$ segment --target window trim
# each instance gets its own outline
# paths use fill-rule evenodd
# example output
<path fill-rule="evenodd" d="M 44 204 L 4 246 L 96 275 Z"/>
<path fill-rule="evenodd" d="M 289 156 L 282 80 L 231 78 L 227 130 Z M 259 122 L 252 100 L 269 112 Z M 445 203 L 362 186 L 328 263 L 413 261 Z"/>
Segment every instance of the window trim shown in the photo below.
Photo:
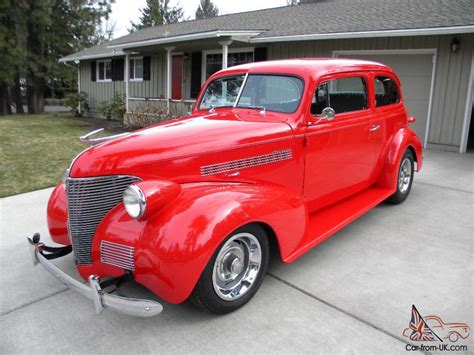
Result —
<path fill-rule="evenodd" d="M 109 79 L 106 78 L 105 68 L 105 64 L 104 65 L 104 79 L 100 79 L 99 73 L 100 73 L 99 67 L 100 67 L 99 63 L 111 63 L 110 64 L 112 72 L 111 76 L 112 75 L 113 76 L 112 64 L 112 60 L 111 59 L 108 59 L 104 60 L 98 60 L 96 64 L 96 82 L 112 82 L 112 77 Z"/>
<path fill-rule="evenodd" d="M 373 91 L 373 83 L 371 87 L 371 77 L 368 72 L 356 71 L 348 71 L 339 73 L 331 74 L 320 77 L 313 89 L 313 97 L 315 94 L 318 87 L 323 84 L 327 83 L 331 81 L 349 78 L 357 77 L 362 79 L 365 84 L 367 104 L 367 108 L 359 110 L 337 113 L 335 115 L 335 119 L 342 116 L 364 113 L 375 110 L 375 97 Z M 318 116 L 314 116 L 311 112 L 311 106 L 312 98 L 308 108 L 309 114 L 307 117 L 313 118 Z M 309 121 L 313 121 L 310 118 Z"/>
<path fill-rule="evenodd" d="M 204 50 L 202 51 L 201 72 L 201 87 L 205 83 L 208 78 L 206 78 L 207 56 L 209 54 L 222 54 L 222 49 L 213 49 L 209 50 Z M 254 62 L 255 60 L 255 47 L 242 47 L 240 48 L 228 48 L 228 54 L 233 53 L 251 53 L 253 54 Z"/>
<path fill-rule="evenodd" d="M 142 71 L 142 77 L 140 78 L 131 78 L 130 75 L 131 62 L 133 59 L 133 66 L 134 70 L 133 72 L 135 77 L 135 60 L 140 59 L 142 60 L 142 67 L 144 71 L 144 67 L 143 56 L 133 56 L 129 58 L 129 70 L 128 75 L 127 73 L 130 82 L 143 82 L 144 80 L 144 76 Z"/>

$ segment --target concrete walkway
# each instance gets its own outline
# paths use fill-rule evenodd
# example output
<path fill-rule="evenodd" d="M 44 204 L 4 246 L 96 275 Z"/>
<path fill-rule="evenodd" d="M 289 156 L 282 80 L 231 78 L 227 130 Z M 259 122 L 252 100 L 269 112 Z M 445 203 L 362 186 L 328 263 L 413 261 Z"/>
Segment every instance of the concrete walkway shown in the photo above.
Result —
<path fill-rule="evenodd" d="M 37 231 L 48 241 L 45 212 L 50 189 L 0 199 L 0 354 L 19 353 L 137 353 L 163 352 L 260 353 L 264 352 L 359 353 L 407 353 L 405 347 L 408 339 L 401 335 L 409 323 L 412 303 L 416 305 L 422 315 L 436 314 L 447 322 L 466 322 L 474 329 L 473 302 L 474 156 L 427 151 L 423 173 L 417 175 L 409 200 L 398 206 L 382 204 L 292 264 L 282 265 L 274 258 L 269 269 L 269 274 L 254 299 L 241 310 L 225 316 L 208 315 L 188 305 L 164 305 L 163 314 L 151 319 L 132 318 L 106 311 L 100 316 L 95 315 L 92 305 L 64 287 L 39 267 L 33 268 L 30 261 L 25 237 Z M 71 255 L 56 261 L 65 271 L 77 276 Z M 125 290 L 131 295 L 153 297 L 147 290 L 132 286 Z M 474 349 L 473 334 L 466 341 L 455 344 L 465 344 Z"/>

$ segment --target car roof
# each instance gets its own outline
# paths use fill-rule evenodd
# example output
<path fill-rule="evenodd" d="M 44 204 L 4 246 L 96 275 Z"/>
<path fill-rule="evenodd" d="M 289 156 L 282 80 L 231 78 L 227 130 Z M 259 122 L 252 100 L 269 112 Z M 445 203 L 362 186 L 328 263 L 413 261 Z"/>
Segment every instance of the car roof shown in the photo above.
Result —
<path fill-rule="evenodd" d="M 222 70 L 214 75 L 219 76 L 245 72 L 252 74 L 264 73 L 285 74 L 316 78 L 325 75 L 351 71 L 366 71 L 373 70 L 394 72 L 391 68 L 383 64 L 371 61 L 339 58 L 303 58 L 301 59 L 291 59 L 256 62 L 239 65 Z"/>

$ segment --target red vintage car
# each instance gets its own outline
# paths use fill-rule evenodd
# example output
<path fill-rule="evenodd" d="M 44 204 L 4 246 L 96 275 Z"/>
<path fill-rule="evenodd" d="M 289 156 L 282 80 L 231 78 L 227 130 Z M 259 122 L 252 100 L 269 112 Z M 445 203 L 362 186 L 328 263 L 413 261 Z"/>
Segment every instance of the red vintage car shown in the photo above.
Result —
<path fill-rule="evenodd" d="M 48 206 L 48 226 L 53 241 L 65 247 L 44 246 L 37 235 L 30 239 L 33 261 L 39 263 L 68 286 L 93 301 L 98 313 L 104 308 L 139 316 L 150 316 L 162 311 L 161 303 L 124 297 L 114 293 L 114 284 L 131 279 L 149 289 L 165 301 L 175 304 L 189 299 L 195 304 L 214 313 L 228 313 L 242 306 L 255 295 L 265 276 L 272 244 L 284 264 L 291 262 L 381 202 L 402 203 L 411 190 L 414 173 L 422 166 L 422 148 L 418 137 L 408 125 L 415 120 L 407 116 L 399 80 L 390 67 L 372 62 L 343 59 L 298 59 L 247 64 L 220 71 L 209 78 L 201 91 L 191 115 L 120 136 L 93 139 L 89 134 L 82 139 L 92 145 L 74 159 L 64 178 L 51 195 Z M 73 251 L 78 271 L 88 284 L 77 281 L 60 270 L 48 260 L 67 254 Z"/>

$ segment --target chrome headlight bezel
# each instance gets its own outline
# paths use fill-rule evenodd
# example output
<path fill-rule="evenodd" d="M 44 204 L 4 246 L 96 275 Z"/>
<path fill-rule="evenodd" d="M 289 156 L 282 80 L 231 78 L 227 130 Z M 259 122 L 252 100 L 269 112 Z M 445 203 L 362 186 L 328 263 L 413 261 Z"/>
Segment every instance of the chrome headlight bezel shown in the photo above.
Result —
<path fill-rule="evenodd" d="M 131 218 L 137 219 L 141 218 L 145 214 L 146 208 L 146 197 L 143 191 L 136 185 L 132 184 L 124 190 L 123 195 L 123 201 L 125 209 Z"/>

